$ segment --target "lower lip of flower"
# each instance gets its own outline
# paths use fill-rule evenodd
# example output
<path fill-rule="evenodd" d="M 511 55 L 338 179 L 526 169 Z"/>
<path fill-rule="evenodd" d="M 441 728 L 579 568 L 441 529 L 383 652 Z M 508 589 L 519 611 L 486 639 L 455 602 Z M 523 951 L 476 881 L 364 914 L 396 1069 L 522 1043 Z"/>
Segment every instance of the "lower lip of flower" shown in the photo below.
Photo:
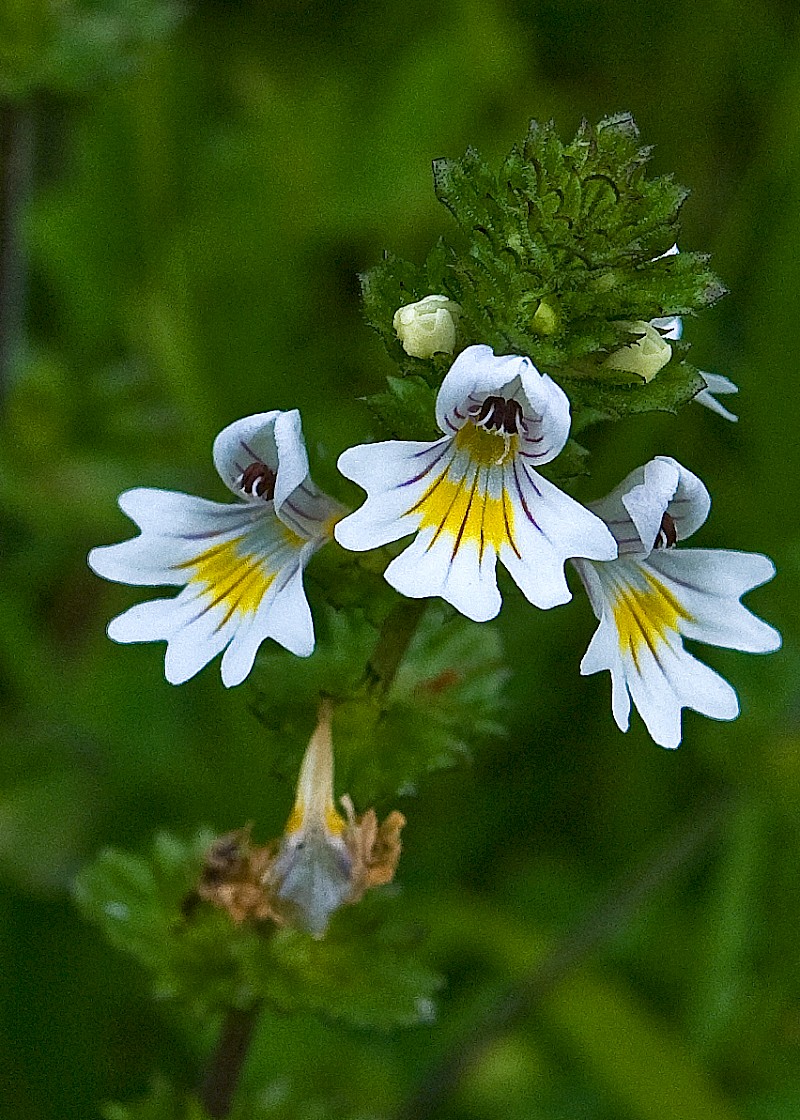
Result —
<path fill-rule="evenodd" d="M 665 586 L 649 573 L 644 573 L 645 587 L 628 585 L 619 588 L 612 606 L 621 652 L 630 654 L 637 669 L 642 648 L 646 646 L 655 657 L 658 646 L 668 639 L 669 634 L 678 633 L 678 625 L 681 620 L 690 621 L 692 617 Z"/>

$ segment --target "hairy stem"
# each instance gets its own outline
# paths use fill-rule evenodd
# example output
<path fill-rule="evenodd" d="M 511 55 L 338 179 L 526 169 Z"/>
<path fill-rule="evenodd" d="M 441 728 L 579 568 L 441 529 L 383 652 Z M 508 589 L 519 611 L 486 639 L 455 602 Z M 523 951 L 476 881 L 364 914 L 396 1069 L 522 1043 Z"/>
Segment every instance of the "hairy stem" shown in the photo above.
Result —
<path fill-rule="evenodd" d="M 375 648 L 366 668 L 367 685 L 372 692 L 380 696 L 385 696 L 391 687 L 427 607 L 428 601 L 422 599 L 399 602 L 389 613 L 383 623 Z"/>
<path fill-rule="evenodd" d="M 617 934 L 652 896 L 698 857 L 731 809 L 730 796 L 722 793 L 669 835 L 654 856 L 608 894 L 606 898 L 556 944 L 531 973 L 507 989 L 478 1025 L 473 1027 L 429 1073 L 397 1113 L 396 1120 L 427 1120 L 435 1115 L 469 1070 L 482 1056 L 493 1042 L 531 1013 L 568 974 L 605 941 Z"/>
<path fill-rule="evenodd" d="M 200 1088 L 200 1100 L 205 1110 L 213 1120 L 223 1120 L 230 1115 L 236 1090 L 256 1028 L 262 1004 L 257 1003 L 244 1010 L 232 1009 L 228 1012 L 215 1050 L 212 1055 Z"/>

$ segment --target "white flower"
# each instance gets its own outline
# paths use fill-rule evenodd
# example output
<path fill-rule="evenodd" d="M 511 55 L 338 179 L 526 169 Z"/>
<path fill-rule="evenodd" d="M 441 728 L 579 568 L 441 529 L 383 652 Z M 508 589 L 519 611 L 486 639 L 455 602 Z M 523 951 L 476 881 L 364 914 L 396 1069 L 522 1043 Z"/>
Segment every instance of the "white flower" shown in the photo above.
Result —
<path fill-rule="evenodd" d="M 393 318 L 393 327 L 407 354 L 427 360 L 437 353 L 452 354 L 455 347 L 457 322 L 461 311 L 461 306 L 443 295 L 429 295 L 418 301 L 399 308 Z"/>
<path fill-rule="evenodd" d="M 645 383 L 651 381 L 664 366 L 668 364 L 672 356 L 672 349 L 659 330 L 651 323 L 642 321 L 622 322 L 618 325 L 626 328 L 630 334 L 636 336 L 633 341 L 614 352 L 603 363 L 603 367 L 629 372 L 641 377 Z"/>
<path fill-rule="evenodd" d="M 732 422 L 737 422 L 738 418 L 717 400 L 715 394 L 729 394 L 738 392 L 738 387 L 728 378 L 718 374 L 700 371 L 707 387 L 695 395 L 694 401 L 706 407 Z M 665 339 L 675 341 L 682 337 L 683 327 L 682 317 L 677 316 L 657 317 L 650 321 L 650 325 L 660 331 Z M 679 254 L 677 243 L 655 260 Z"/>
<path fill-rule="evenodd" d="M 440 389 L 436 404 L 437 423 L 446 436 L 432 443 L 392 441 L 350 448 L 339 457 L 339 470 L 369 493 L 365 505 L 336 525 L 335 537 L 344 547 L 358 551 L 372 549 L 416 532 L 414 543 L 390 563 L 385 574 L 390 584 L 409 597 L 441 596 L 474 621 L 484 621 L 497 615 L 501 604 L 494 567 L 498 556 L 530 602 L 545 609 L 570 599 L 563 567 L 566 558 L 576 556 L 607 560 L 617 555 L 615 541 L 602 522 L 533 469 L 554 459 L 566 443 L 570 424 L 568 397 L 549 377 L 541 375 L 526 356 L 495 356 L 488 346 L 476 345 L 464 350 L 452 365 Z"/>
<path fill-rule="evenodd" d="M 631 698 L 655 742 L 665 747 L 676 748 L 681 740 L 681 711 L 684 706 L 716 719 L 733 720 L 739 712 L 736 691 L 720 676 L 683 649 L 684 637 L 747 652 L 770 652 L 780 647 L 780 634 L 741 605 L 740 596 L 772 578 L 775 565 L 764 555 L 713 549 L 672 549 L 675 543 L 688 537 L 707 520 L 711 500 L 702 481 L 671 458 L 659 456 L 631 473 L 610 495 L 590 506 L 612 530 L 619 547 L 619 559 L 606 563 L 574 561 L 600 624 L 581 663 L 581 673 L 587 675 L 608 669 L 612 677 L 612 712 L 620 729 L 628 730 Z"/>
<path fill-rule="evenodd" d="M 232 423 L 217 436 L 213 449 L 214 463 L 222 479 L 240 501 L 223 504 L 176 492 L 141 488 L 126 491 L 118 498 L 121 509 L 140 527 L 141 535 L 119 544 L 92 549 L 88 559 L 94 571 L 105 578 L 134 585 L 184 585 L 178 597 L 141 602 L 110 622 L 108 636 L 121 643 L 167 640 L 165 671 L 167 680 L 175 684 L 187 681 L 223 649 L 222 678 L 226 687 L 241 683 L 251 670 L 259 646 L 268 636 L 298 656 L 309 656 L 314 646 L 313 625 L 302 582 L 303 569 L 314 551 L 331 538 L 333 522 L 344 511 L 310 481 L 299 411 L 260 413 Z"/>
<path fill-rule="evenodd" d="M 732 422 L 737 422 L 739 418 L 717 400 L 715 394 L 730 394 L 738 392 L 738 386 L 725 376 L 704 371 L 699 371 L 706 384 L 706 388 L 697 393 L 693 399 L 697 402 Z M 651 325 L 664 333 L 666 339 L 677 340 L 681 338 L 683 329 L 683 324 L 681 316 L 670 316 L 651 320 Z"/>

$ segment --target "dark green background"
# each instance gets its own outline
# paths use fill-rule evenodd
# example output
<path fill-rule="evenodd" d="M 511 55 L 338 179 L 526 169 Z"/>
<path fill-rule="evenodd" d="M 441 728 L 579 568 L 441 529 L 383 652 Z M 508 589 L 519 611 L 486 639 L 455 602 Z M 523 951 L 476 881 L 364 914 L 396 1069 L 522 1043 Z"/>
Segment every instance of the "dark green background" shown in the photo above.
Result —
<path fill-rule="evenodd" d="M 481 1120 L 784 1120 L 800 1114 L 798 901 L 797 486 L 800 273 L 800 18 L 790 0 L 646 3 L 629 0 L 451 0 L 451 4 L 285 3 L 194 3 L 176 32 L 145 47 L 136 67 L 83 89 L 39 91 L 27 104 L 36 128 L 35 169 L 24 229 L 28 260 L 27 337 L 0 422 L 0 875 L 0 948 L 5 1004 L 0 1023 L 0 1116 L 21 1120 L 96 1116 L 97 1102 L 140 1095 L 157 1069 L 188 1079 L 208 1039 L 186 1040 L 174 1011 L 150 1003 L 143 976 L 76 916 L 68 894 L 73 873 L 104 844 L 143 850 L 156 829 L 230 828 L 254 819 L 265 836 L 281 830 L 291 796 L 262 763 L 250 685 L 226 694 L 215 665 L 178 690 L 164 683 L 162 646 L 116 647 L 104 635 L 105 623 L 138 595 L 96 579 L 84 565 L 87 549 L 131 533 L 114 500 L 129 485 L 169 486 L 225 501 L 208 452 L 217 430 L 247 412 L 300 406 L 317 481 L 350 497 L 335 475 L 336 456 L 370 426 L 358 397 L 379 390 L 391 363 L 360 318 L 356 275 L 388 248 L 417 260 L 451 221 L 432 196 L 430 160 L 475 146 L 494 163 L 524 134 L 529 117 L 554 118 L 566 140 L 581 120 L 629 108 L 655 151 L 652 166 L 691 187 L 680 245 L 709 252 L 731 295 L 685 331 L 697 366 L 729 375 L 741 386 L 736 427 L 692 404 L 678 417 L 636 418 L 591 432 L 595 474 L 582 496 L 597 496 L 653 453 L 673 454 L 707 481 L 715 504 L 697 544 L 764 550 L 777 561 L 780 576 L 749 603 L 784 631 L 785 650 L 766 659 L 704 648 L 702 655 L 738 687 L 744 712 L 734 725 L 685 714 L 683 747 L 671 754 L 651 744 L 638 719 L 626 737 L 611 722 L 608 675 L 581 680 L 576 669 L 594 626 L 584 599 L 547 614 L 510 595 L 499 620 L 514 673 L 505 712 L 510 733 L 457 771 L 439 774 L 400 806 L 409 818 L 396 902 L 429 930 L 418 951 L 449 976 L 437 1023 L 377 1039 L 296 1019 L 265 1020 L 247 1075 L 280 1117 L 386 1117 L 424 1069 L 481 1020 L 497 994 L 680 821 L 693 819 L 725 787 L 734 809 L 696 867 L 656 895 L 520 1027 L 495 1044 L 450 1099 L 446 1115 Z"/>

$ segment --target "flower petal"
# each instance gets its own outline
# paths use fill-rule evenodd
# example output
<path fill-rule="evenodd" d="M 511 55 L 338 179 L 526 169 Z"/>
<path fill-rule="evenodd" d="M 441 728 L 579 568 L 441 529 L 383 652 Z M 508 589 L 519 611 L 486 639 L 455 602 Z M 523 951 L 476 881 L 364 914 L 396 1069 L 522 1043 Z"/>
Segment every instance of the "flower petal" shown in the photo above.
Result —
<path fill-rule="evenodd" d="M 216 468 L 225 485 L 241 500 L 262 505 L 274 495 L 276 511 L 307 478 L 309 470 L 299 411 L 295 409 L 286 412 L 274 411 L 256 414 L 240 419 L 229 425 L 215 438 L 213 449 L 213 457 Z M 242 476 L 247 469 L 260 463 L 271 473 L 270 498 L 259 496 L 259 490 L 266 495 L 268 491 L 258 486 L 243 489 Z"/>
<path fill-rule="evenodd" d="M 743 651 L 764 653 L 777 650 L 781 644 L 781 636 L 777 630 L 750 612 L 739 600 L 742 595 L 770 580 L 776 572 L 771 560 L 759 554 L 722 550 L 656 550 L 648 560 L 648 567 L 655 571 L 664 585 L 675 597 L 679 597 L 688 617 L 680 622 L 680 632 L 686 636 L 714 645 Z"/>
<path fill-rule="evenodd" d="M 399 539 L 414 531 L 421 518 L 409 514 L 429 486 L 445 472 L 453 457 L 452 439 L 442 439 L 434 442 L 390 441 L 352 447 L 341 454 L 337 466 L 342 474 L 362 487 L 368 494 L 367 501 L 356 511 L 337 523 L 333 535 L 343 547 L 353 551 L 366 551 Z"/>
<path fill-rule="evenodd" d="M 681 316 L 672 316 L 658 317 L 650 320 L 650 324 L 660 332 L 665 340 L 676 341 L 681 339 L 683 331 L 683 322 Z"/>
<path fill-rule="evenodd" d="M 139 604 L 110 623 L 109 636 L 120 642 L 168 640 L 165 673 L 172 684 L 187 680 L 217 654 L 230 645 L 222 666 L 225 685 L 240 683 L 251 669 L 259 644 L 268 636 L 298 655 L 307 656 L 313 648 L 313 629 L 309 610 L 302 588 L 302 569 L 321 540 L 309 541 L 288 529 L 276 516 L 271 503 L 220 507 L 171 493 L 138 491 L 134 500 L 126 496 L 125 507 L 149 527 L 137 538 L 120 544 L 93 550 L 89 560 L 98 573 L 125 582 L 143 584 L 167 583 L 188 585 L 175 599 Z M 155 509 L 172 512 L 174 518 L 156 531 L 152 517 Z M 219 514 L 230 507 L 231 515 Z"/>
<path fill-rule="evenodd" d="M 700 479 L 671 457 L 657 456 L 642 467 L 636 468 L 605 498 L 589 503 L 589 508 L 605 522 L 618 542 L 620 555 L 644 559 L 652 552 L 661 531 L 664 515 L 668 514 L 674 525 L 676 540 L 684 540 L 705 522 L 710 509 L 710 495 Z"/>
<path fill-rule="evenodd" d="M 505 487 L 512 513 L 508 520 L 510 529 L 500 547 L 500 558 L 528 600 L 536 606 L 545 609 L 567 602 L 571 597 L 564 573 L 564 562 L 571 557 L 586 557 L 603 560 L 613 560 L 617 553 L 616 541 L 601 520 L 524 463 L 517 461 L 508 466 Z"/>
<path fill-rule="evenodd" d="M 702 390 L 694 396 L 694 401 L 706 407 L 732 422 L 738 422 L 738 417 L 716 400 L 715 394 L 727 394 L 738 393 L 738 386 L 725 376 L 701 371 L 702 376 L 706 383 L 706 389 Z"/>
<path fill-rule="evenodd" d="M 592 675 L 603 670 L 610 670 L 612 685 L 612 714 L 617 725 L 624 733 L 629 729 L 631 701 L 627 685 L 625 671 L 621 659 L 616 651 L 616 635 L 612 625 L 605 619 L 598 627 L 581 662 L 580 669 L 581 675 Z"/>
<path fill-rule="evenodd" d="M 235 623 L 231 618 L 226 619 L 224 607 L 209 608 L 196 587 L 188 587 L 174 599 L 161 599 L 138 604 L 111 621 L 107 633 L 113 640 L 123 643 L 164 640 L 168 642 L 165 664 L 165 675 L 170 684 L 180 684 L 191 678 L 230 642 Z"/>
<path fill-rule="evenodd" d="M 181 493 L 154 489 L 138 488 L 123 493 L 119 499 L 120 508 L 143 530 L 139 536 L 115 545 L 96 547 L 88 555 L 88 564 L 98 575 L 117 582 L 151 586 L 162 584 L 183 585 L 187 580 L 183 564 L 204 549 L 238 537 L 247 532 L 254 519 L 254 511 L 248 506 L 215 503 Z"/>
<path fill-rule="evenodd" d="M 627 559 L 601 565 L 580 561 L 575 564 L 600 623 L 581 664 L 581 673 L 589 674 L 607 669 L 612 673 L 614 718 L 623 731 L 627 728 L 628 711 L 620 692 L 624 684 L 654 740 L 664 747 L 677 747 L 681 736 L 681 709 L 686 706 L 713 718 L 728 720 L 739 714 L 736 692 L 724 679 L 683 649 L 683 636 L 740 649 L 767 651 L 774 648 L 778 634 L 738 603 L 738 594 L 770 577 L 772 564 L 764 557 L 725 553 L 689 550 L 656 552 L 647 563 Z"/>
<path fill-rule="evenodd" d="M 567 440 L 570 424 L 569 401 L 564 392 L 549 376 L 540 374 L 529 358 L 517 355 L 495 356 L 490 346 L 476 345 L 467 348 L 457 357 L 447 374 L 437 395 L 436 416 L 439 427 L 446 435 L 452 435 L 467 423 L 470 413 L 475 414 L 487 397 L 497 395 L 515 399 L 522 408 L 522 432 L 519 438 L 521 451 L 539 465 L 549 462 L 559 454 Z"/>
<path fill-rule="evenodd" d="M 657 656 L 649 651 L 642 656 L 635 671 L 631 671 L 630 664 L 626 668 L 626 680 L 633 702 L 643 719 L 651 737 L 657 744 L 669 749 L 675 749 L 681 742 L 681 712 L 683 707 L 689 707 L 709 717 L 724 720 L 734 720 L 740 711 L 735 690 L 718 674 L 688 653 L 679 642 L 666 642 L 659 646 Z"/>
<path fill-rule="evenodd" d="M 452 536 L 438 533 L 433 525 L 418 534 L 412 545 L 390 563 L 384 577 L 400 593 L 412 598 L 438 596 L 449 602 L 467 617 L 477 622 L 486 621 L 496 616 L 500 609 L 501 599 L 497 586 L 495 573 L 496 553 L 490 547 L 481 553 L 477 542 L 471 540 L 454 551 Z"/>

